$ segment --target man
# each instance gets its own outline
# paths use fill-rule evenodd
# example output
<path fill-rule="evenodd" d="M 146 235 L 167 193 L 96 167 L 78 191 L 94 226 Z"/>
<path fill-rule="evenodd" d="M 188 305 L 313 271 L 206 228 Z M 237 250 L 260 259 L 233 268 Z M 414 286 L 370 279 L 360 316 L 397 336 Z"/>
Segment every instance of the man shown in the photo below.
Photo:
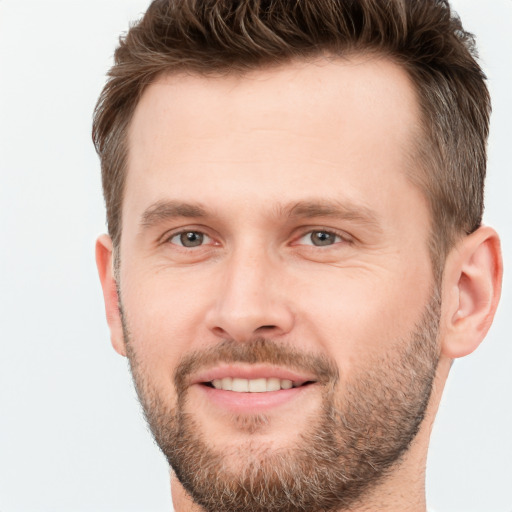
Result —
<path fill-rule="evenodd" d="M 481 223 L 490 102 L 483 74 L 477 65 L 471 35 L 465 32 L 445 1 L 434 0 L 286 1 L 156 0 L 122 41 L 96 109 L 93 137 L 101 159 L 109 232 L 97 240 L 97 261 L 114 349 L 128 357 L 138 395 L 155 438 L 173 470 L 172 492 L 175 511 L 425 511 L 424 477 L 429 435 L 452 360 L 470 353 L 481 343 L 492 321 L 500 293 L 502 266 L 497 233 Z"/>

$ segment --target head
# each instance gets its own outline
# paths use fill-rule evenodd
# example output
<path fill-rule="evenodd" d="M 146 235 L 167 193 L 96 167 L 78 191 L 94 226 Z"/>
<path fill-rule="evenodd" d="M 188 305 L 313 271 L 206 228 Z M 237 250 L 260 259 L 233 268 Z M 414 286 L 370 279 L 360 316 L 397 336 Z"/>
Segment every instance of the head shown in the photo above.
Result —
<path fill-rule="evenodd" d="M 110 238 L 98 241 L 97 255 L 114 347 L 129 358 L 137 390 L 153 433 L 187 494 L 207 510 L 347 510 L 401 471 L 425 462 L 425 439 L 438 398 L 432 387 L 442 387 L 451 359 L 473 351 L 486 333 L 497 303 L 501 270 L 497 235 L 481 224 L 490 102 L 483 74 L 476 62 L 473 41 L 444 1 L 296 2 L 156 1 L 122 39 L 95 113 L 94 139 L 101 161 Z"/>

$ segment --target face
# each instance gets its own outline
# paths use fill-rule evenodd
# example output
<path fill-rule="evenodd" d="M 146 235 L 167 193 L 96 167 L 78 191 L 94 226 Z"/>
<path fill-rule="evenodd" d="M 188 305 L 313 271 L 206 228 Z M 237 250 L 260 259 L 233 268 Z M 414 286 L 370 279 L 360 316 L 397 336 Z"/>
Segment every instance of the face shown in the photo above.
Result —
<path fill-rule="evenodd" d="M 256 71 L 242 77 L 203 78 L 195 76 L 162 77 L 144 91 L 130 127 L 128 169 L 123 209 L 118 283 L 125 343 L 136 386 L 154 435 L 186 490 L 207 510 L 334 510 L 349 506 L 392 471 L 418 430 L 430 393 L 437 360 L 436 332 L 439 308 L 428 251 L 430 219 L 427 202 L 406 176 L 414 170 L 413 148 L 420 121 L 414 91 L 404 70 L 380 58 L 293 63 L 278 69 Z"/>

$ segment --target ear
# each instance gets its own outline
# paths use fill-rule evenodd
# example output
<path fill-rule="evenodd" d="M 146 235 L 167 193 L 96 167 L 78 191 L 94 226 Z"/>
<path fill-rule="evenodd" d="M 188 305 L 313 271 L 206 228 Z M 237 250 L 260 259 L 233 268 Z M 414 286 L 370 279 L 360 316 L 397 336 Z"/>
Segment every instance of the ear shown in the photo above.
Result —
<path fill-rule="evenodd" d="M 111 338 L 111 342 L 115 350 L 121 355 L 126 356 L 126 349 L 124 339 L 116 282 L 114 277 L 113 256 L 113 248 L 111 238 L 107 235 L 101 235 L 96 242 L 96 263 L 103 292 L 107 322 L 110 330 Z"/>
<path fill-rule="evenodd" d="M 450 252 L 446 260 L 443 278 L 442 354 L 450 358 L 458 358 L 469 354 L 477 348 L 489 330 L 500 298 L 502 275 L 503 271 L 499 237 L 493 229 L 487 226 L 483 226 L 461 240 Z"/>

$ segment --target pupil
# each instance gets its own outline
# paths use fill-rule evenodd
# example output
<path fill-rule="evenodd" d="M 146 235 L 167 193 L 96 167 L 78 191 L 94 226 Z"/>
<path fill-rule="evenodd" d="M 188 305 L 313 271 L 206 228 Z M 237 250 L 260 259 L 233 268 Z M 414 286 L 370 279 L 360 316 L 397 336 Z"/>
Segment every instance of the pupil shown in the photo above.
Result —
<path fill-rule="evenodd" d="M 181 243 L 186 247 L 193 247 L 201 245 L 203 241 L 203 236 L 201 233 L 195 232 L 190 232 L 186 233 L 183 233 L 180 238 L 181 238 Z"/>

